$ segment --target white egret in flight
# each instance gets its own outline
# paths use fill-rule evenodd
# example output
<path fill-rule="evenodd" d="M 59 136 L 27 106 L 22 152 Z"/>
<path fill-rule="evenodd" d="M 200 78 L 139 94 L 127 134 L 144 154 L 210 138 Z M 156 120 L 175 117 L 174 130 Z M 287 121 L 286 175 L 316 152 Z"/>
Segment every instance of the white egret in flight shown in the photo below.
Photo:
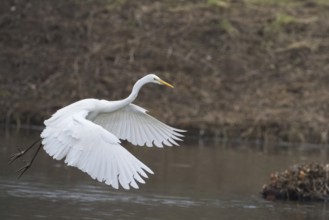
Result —
<path fill-rule="evenodd" d="M 41 139 L 34 143 L 25 150 L 19 150 L 20 152 L 12 156 L 11 162 L 22 156 L 29 150 L 40 142 L 39 146 L 31 161 L 19 170 L 21 173 L 19 177 L 31 166 L 42 145 L 44 150 L 55 159 L 60 160 L 64 158 L 67 165 L 76 167 L 89 174 L 92 178 L 118 189 L 120 184 L 125 189 L 138 188 L 138 183 L 145 183 L 142 177 L 147 178 L 147 173 L 153 174 L 152 170 L 136 158 L 122 146 L 120 140 L 126 140 L 135 145 L 141 146 L 145 145 L 150 147 L 154 145 L 158 147 L 178 145 L 176 141 L 181 141 L 183 130 L 174 128 L 163 123 L 146 113 L 146 110 L 132 103 L 136 98 L 142 86 L 148 83 L 154 83 L 168 86 L 173 88 L 172 85 L 164 81 L 154 74 L 149 74 L 137 81 L 133 87 L 131 94 L 125 99 L 116 101 L 112 101 L 93 99 L 83 99 L 60 109 L 47 120 L 44 122 L 45 128 L 41 134 Z"/>

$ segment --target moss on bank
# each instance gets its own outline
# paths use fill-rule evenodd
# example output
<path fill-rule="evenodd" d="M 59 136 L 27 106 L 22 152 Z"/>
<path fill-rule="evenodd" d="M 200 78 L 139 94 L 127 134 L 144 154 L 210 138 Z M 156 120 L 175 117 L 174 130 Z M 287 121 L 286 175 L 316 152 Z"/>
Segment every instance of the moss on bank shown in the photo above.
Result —
<path fill-rule="evenodd" d="M 269 141 L 281 140 L 285 141 L 327 143 L 329 128 L 329 66 L 328 53 L 329 45 L 328 6 L 321 0 L 296 1 L 292 0 L 272 1 L 176 1 L 96 1 L 42 1 L 34 0 L 15 2 L 6 0 L 0 2 L 0 104 L 1 122 L 24 124 L 28 123 L 39 124 L 59 108 L 79 99 L 90 97 L 110 99 L 119 99 L 128 95 L 135 80 L 146 73 L 153 72 L 175 85 L 174 91 L 150 86 L 144 87 L 136 103 L 150 110 L 153 115 L 173 125 L 189 129 L 190 133 L 229 138 L 258 139 Z"/>

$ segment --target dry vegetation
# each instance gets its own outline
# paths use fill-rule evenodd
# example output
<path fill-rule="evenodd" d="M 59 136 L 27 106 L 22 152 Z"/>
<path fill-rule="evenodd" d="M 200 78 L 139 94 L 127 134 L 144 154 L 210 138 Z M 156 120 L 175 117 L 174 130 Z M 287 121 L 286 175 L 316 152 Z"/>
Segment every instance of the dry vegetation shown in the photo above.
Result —
<path fill-rule="evenodd" d="M 55 1 L 37 0 L 15 1 L 3 0 L 0 4 L 0 113 L 2 122 L 20 124 L 39 124 L 60 107 L 82 98 L 90 97 L 110 99 L 119 99 L 128 95 L 134 81 L 146 73 L 154 72 L 177 87 L 173 90 L 148 86 L 142 90 L 137 103 L 150 110 L 152 114 L 173 125 L 188 129 L 191 134 L 215 135 L 221 137 L 240 137 L 244 139 L 281 140 L 285 141 L 327 143 L 329 128 L 329 23 L 329 7 L 326 1 L 316 0 L 292 1 L 250 0 L 166 1 L 84 0 L 61 0 Z"/>
<path fill-rule="evenodd" d="M 263 186 L 262 194 L 265 199 L 272 200 L 280 199 L 283 200 L 313 201 L 321 201 L 328 202 L 329 198 L 329 164 L 322 165 L 313 163 L 311 164 L 307 164 L 295 165 L 289 168 L 282 172 L 275 172 L 270 175 L 270 180 L 269 184 Z"/>

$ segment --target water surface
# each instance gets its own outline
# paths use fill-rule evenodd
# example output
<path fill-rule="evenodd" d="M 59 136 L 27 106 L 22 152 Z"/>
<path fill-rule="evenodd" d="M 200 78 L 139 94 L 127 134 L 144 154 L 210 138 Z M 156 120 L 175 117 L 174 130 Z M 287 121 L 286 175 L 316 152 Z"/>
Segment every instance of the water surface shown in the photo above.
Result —
<path fill-rule="evenodd" d="M 277 145 L 265 146 L 252 143 L 224 143 L 219 141 L 194 139 L 190 138 L 179 147 L 161 149 L 157 148 L 137 147 L 128 146 L 127 149 L 151 168 L 155 172 L 139 190 L 115 190 L 104 184 L 96 182 L 75 168 L 65 166 L 62 161 L 56 161 L 52 159 L 42 151 L 32 168 L 18 181 L 14 170 L 23 164 L 19 162 L 10 166 L 6 165 L 11 154 L 16 152 L 15 145 L 26 146 L 34 141 L 38 136 L 40 132 L 23 130 L 19 132 L 2 130 L 0 137 L 1 146 L 0 163 L 1 168 L 0 183 L 0 219 L 169 219 L 173 220 L 196 219 L 255 219 L 278 220 L 284 219 L 299 220 L 329 219 L 329 212 L 328 205 L 323 203 L 306 203 L 271 201 L 263 200 L 259 194 L 263 184 L 268 182 L 269 173 L 278 170 L 282 170 L 296 163 L 313 161 L 323 163 L 328 162 L 328 152 L 327 146 L 312 145 L 281 146 Z"/>

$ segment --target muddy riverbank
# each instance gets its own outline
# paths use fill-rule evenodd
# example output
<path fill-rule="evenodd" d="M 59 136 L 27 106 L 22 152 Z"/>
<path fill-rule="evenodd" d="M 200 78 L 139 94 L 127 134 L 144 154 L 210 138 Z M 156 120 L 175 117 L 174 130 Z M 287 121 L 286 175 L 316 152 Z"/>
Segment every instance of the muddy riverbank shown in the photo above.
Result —
<path fill-rule="evenodd" d="M 150 85 L 143 88 L 136 103 L 149 110 L 151 114 L 164 121 L 175 126 L 188 129 L 190 133 L 228 138 L 235 137 L 273 141 L 327 143 L 329 128 L 329 4 L 320 0 L 290 1 L 228 1 L 221 0 L 197 1 L 127 1 L 123 0 L 109 1 L 61 1 L 39 0 L 15 1 L 3 0 L 0 4 L 0 121 L 4 123 L 23 124 L 39 124 L 59 108 L 79 99 L 92 97 L 111 100 L 123 98 L 128 95 L 134 82 L 146 73 L 155 72 L 162 78 L 176 86 L 174 90 Z"/>

